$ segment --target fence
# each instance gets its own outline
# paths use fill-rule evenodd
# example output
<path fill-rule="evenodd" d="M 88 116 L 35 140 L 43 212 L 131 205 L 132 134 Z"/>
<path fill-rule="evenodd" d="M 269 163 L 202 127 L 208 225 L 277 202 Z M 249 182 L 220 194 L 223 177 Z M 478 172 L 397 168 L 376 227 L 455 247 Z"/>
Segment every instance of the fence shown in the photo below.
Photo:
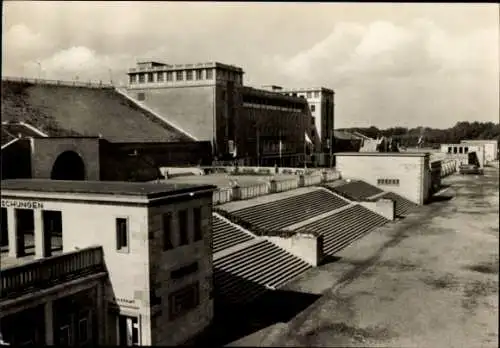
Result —
<path fill-rule="evenodd" d="M 290 179 L 286 180 L 276 181 L 276 192 L 282 192 L 294 189 L 298 187 L 299 185 L 299 181 L 296 179 Z"/>
<path fill-rule="evenodd" d="M 19 77 L 2 77 L 2 81 L 6 81 L 28 83 L 46 85 L 66 86 L 75 87 L 100 88 L 114 88 L 113 85 L 100 82 L 95 82 L 87 81 L 89 82 L 71 81 L 43 79 L 29 78 Z"/>
<path fill-rule="evenodd" d="M 441 166 L 441 177 L 446 177 L 456 172 L 457 170 L 457 161 L 453 159 L 449 159 L 447 160 L 443 160 Z"/>
<path fill-rule="evenodd" d="M 232 201 L 232 192 L 233 192 L 232 188 L 224 188 L 222 189 L 216 190 L 213 194 L 213 204 L 216 205 L 221 204 Z"/>
<path fill-rule="evenodd" d="M 319 184 L 322 182 L 322 176 L 320 175 L 312 175 L 308 176 L 304 176 L 304 185 L 306 186 L 310 186 L 314 185 Z"/>
<path fill-rule="evenodd" d="M 263 184 L 252 185 L 250 186 L 244 187 L 240 187 L 241 191 L 240 195 L 240 199 L 248 199 L 268 194 L 270 193 L 270 186 L 267 182 Z"/>
<path fill-rule="evenodd" d="M 92 247 L 80 250 L 46 258 L 28 262 L 19 266 L 15 266 L 2 269 L 0 276 L 2 288 L 0 298 L 3 299 L 15 297 L 27 291 L 35 291 L 52 286 L 58 283 L 84 275 L 94 273 L 105 271 L 102 247 L 98 247 Z"/>

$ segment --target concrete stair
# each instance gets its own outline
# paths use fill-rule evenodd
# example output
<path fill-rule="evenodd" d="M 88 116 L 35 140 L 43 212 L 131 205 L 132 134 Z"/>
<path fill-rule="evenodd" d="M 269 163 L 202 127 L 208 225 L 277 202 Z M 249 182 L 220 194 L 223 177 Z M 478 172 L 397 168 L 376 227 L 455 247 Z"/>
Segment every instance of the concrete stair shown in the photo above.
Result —
<path fill-rule="evenodd" d="M 219 297 L 226 303 L 239 304 L 249 302 L 267 291 L 279 288 L 298 276 L 311 267 L 310 265 L 298 258 L 268 241 L 262 240 L 252 244 L 247 247 L 220 258 L 214 258 L 214 283 Z"/>
<path fill-rule="evenodd" d="M 389 221 L 389 220 L 379 215 L 360 205 L 355 205 L 351 207 L 340 211 L 323 219 L 314 222 L 298 229 L 297 231 L 306 230 L 311 230 L 316 231 L 322 235 L 324 239 L 323 244 L 323 252 L 328 255 L 333 255 L 376 228 L 383 225 Z"/>

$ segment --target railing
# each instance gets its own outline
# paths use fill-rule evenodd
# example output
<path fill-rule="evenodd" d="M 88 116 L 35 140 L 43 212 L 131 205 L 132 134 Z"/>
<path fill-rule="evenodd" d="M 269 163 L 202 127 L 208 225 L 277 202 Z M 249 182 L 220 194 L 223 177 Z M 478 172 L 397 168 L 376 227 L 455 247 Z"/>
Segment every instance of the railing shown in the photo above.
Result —
<path fill-rule="evenodd" d="M 298 187 L 299 185 L 299 183 L 297 179 L 288 179 L 290 180 L 286 180 L 276 181 L 276 192 L 282 192 L 294 189 Z"/>
<path fill-rule="evenodd" d="M 320 175 L 311 175 L 309 176 L 304 176 L 304 185 L 306 186 L 310 186 L 320 184 L 322 181 L 322 176 Z"/>
<path fill-rule="evenodd" d="M 91 274 L 105 271 L 102 246 L 87 248 L 72 252 L 37 260 L 31 261 L 21 265 L 9 267 L 1 270 L 0 274 L 1 284 L 2 285 L 0 299 L 3 300 L 10 298 L 14 298 L 28 292 L 36 292 L 42 289 L 51 287 L 57 284 Z"/>
<path fill-rule="evenodd" d="M 270 185 L 267 183 L 262 183 L 264 184 L 260 184 L 244 187 L 240 187 L 241 193 L 240 199 L 248 199 L 268 194 L 270 193 Z"/>
<path fill-rule="evenodd" d="M 51 85 L 64 86 L 78 87 L 101 88 L 114 88 L 113 84 L 108 84 L 100 82 L 95 82 L 87 81 L 89 82 L 71 81 L 56 80 L 44 79 L 31 78 L 17 77 L 2 77 L 2 81 L 7 81 L 28 83 L 37 84 Z"/>
<path fill-rule="evenodd" d="M 214 191 L 213 196 L 213 205 L 224 204 L 222 203 L 230 202 L 232 199 L 232 192 L 233 192 L 232 188 L 225 188 Z"/>

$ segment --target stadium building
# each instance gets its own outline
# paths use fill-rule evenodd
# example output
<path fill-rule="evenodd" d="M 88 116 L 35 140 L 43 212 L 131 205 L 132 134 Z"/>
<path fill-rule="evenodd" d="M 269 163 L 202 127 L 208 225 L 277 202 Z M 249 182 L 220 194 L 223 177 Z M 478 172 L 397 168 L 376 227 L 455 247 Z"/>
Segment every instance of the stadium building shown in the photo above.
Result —
<path fill-rule="evenodd" d="M 136 67 L 129 70 L 129 86 L 120 92 L 149 110 L 168 120 L 175 127 L 197 141 L 211 141 L 214 151 L 214 156 L 220 159 L 239 159 L 243 165 L 269 165 L 296 166 L 300 163 L 310 162 L 310 155 L 320 140 L 315 138 L 315 123 L 306 100 L 296 96 L 244 86 L 243 79 L 244 72 L 241 68 L 216 62 L 191 64 L 167 64 L 156 62 L 140 62 Z"/>

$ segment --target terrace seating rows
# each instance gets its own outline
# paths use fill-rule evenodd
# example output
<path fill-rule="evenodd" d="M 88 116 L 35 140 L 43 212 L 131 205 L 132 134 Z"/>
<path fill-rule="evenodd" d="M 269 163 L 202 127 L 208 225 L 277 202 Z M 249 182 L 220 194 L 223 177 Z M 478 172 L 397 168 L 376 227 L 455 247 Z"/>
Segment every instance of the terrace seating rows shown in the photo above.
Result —
<path fill-rule="evenodd" d="M 323 252 L 328 255 L 332 255 L 340 251 L 359 238 L 363 236 L 372 230 L 387 223 L 389 220 L 379 215 L 360 205 L 355 205 L 325 218 L 311 223 L 298 229 L 297 232 L 304 230 L 312 230 L 320 233 L 323 237 Z"/>
<path fill-rule="evenodd" d="M 244 232 L 217 216 L 214 213 L 212 217 L 213 249 L 214 254 L 220 251 L 250 240 L 256 238 Z"/>
<path fill-rule="evenodd" d="M 391 192 L 387 192 L 387 193 L 378 198 L 383 198 L 390 199 L 395 201 L 395 215 L 398 217 L 402 217 L 408 215 L 408 213 L 412 210 L 418 206 L 418 205 L 399 195 L 395 193 Z"/>
<path fill-rule="evenodd" d="M 231 214 L 260 228 L 270 230 L 278 230 L 294 224 L 342 207 L 348 205 L 349 202 L 322 189 L 319 190 L 259 205 L 245 208 L 231 212 Z"/>
<path fill-rule="evenodd" d="M 383 192 L 384 191 L 375 186 L 367 183 L 363 181 L 352 181 L 342 185 L 335 186 L 331 186 L 327 184 L 326 187 L 337 193 L 342 196 L 355 201 L 359 201 L 366 200 L 367 198 Z"/>
<path fill-rule="evenodd" d="M 266 292 L 269 287 L 278 288 L 284 285 L 311 267 L 306 262 L 266 240 L 262 240 L 254 244 L 218 259 L 214 259 L 214 285 L 218 294 L 222 298 L 225 303 L 247 303 Z"/>

